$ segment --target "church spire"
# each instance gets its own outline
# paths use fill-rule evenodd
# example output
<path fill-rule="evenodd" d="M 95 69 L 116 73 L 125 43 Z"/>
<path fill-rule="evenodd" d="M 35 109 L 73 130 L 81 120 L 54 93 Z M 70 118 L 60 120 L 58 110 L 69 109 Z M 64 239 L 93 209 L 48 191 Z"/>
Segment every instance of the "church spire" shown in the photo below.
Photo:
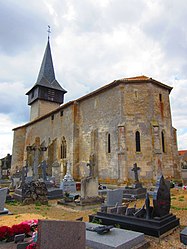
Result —
<path fill-rule="evenodd" d="M 46 48 L 43 59 L 39 73 L 37 80 L 37 84 L 38 82 L 39 84 L 43 77 L 44 78 L 50 83 L 52 83 L 55 79 L 55 74 L 53 64 L 50 45 L 49 39 L 49 35 L 48 38 L 48 39 Z"/>
<path fill-rule="evenodd" d="M 28 103 L 31 107 L 31 120 L 32 120 L 47 113 L 47 111 L 51 111 L 63 104 L 64 100 L 64 95 L 67 91 L 63 89 L 56 79 L 55 76 L 51 51 L 49 37 L 50 30 L 50 26 L 48 26 L 48 39 L 47 44 L 42 62 L 36 83 L 35 82 L 34 86 L 25 94 L 28 95 Z"/>

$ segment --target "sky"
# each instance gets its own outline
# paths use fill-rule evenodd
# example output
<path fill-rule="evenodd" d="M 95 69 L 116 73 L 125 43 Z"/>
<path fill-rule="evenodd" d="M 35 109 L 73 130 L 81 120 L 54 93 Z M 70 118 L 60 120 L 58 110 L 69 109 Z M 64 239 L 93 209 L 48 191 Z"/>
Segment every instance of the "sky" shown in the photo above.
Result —
<path fill-rule="evenodd" d="M 139 75 L 145 75 L 173 87 L 170 98 L 173 125 L 177 130 L 178 150 L 187 149 L 187 30 L 186 26 L 187 20 L 187 0 L 181 0 L 52 0 L 34 0 L 30 1 L 20 0 L 1 0 L 0 17 L 0 134 L 0 158 L 12 153 L 13 134 L 12 129 L 28 122 L 30 109 L 27 103 L 27 98 L 25 94 L 36 82 L 47 42 L 47 34 L 48 24 L 51 28 L 50 41 L 56 78 L 63 88 L 69 91 L 65 96 L 65 102 L 78 98 L 114 80 Z"/>

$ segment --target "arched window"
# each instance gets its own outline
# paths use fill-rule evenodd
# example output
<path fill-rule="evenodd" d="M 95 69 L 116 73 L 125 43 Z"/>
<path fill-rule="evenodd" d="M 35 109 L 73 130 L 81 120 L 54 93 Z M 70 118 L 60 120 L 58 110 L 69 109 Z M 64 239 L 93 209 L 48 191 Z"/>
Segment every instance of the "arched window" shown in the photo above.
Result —
<path fill-rule="evenodd" d="M 140 152 L 141 151 L 140 142 L 140 132 L 138 131 L 137 130 L 135 134 L 136 148 L 136 152 Z"/>
<path fill-rule="evenodd" d="M 111 142 L 110 133 L 108 133 L 107 140 L 107 150 L 109 154 L 111 151 Z"/>
<path fill-rule="evenodd" d="M 61 159 L 65 159 L 66 158 L 67 150 L 67 146 L 66 142 L 65 137 L 63 137 L 61 145 Z"/>
<path fill-rule="evenodd" d="M 166 152 L 165 149 L 165 140 L 164 131 L 161 132 L 162 148 L 162 152 L 165 153 Z"/>

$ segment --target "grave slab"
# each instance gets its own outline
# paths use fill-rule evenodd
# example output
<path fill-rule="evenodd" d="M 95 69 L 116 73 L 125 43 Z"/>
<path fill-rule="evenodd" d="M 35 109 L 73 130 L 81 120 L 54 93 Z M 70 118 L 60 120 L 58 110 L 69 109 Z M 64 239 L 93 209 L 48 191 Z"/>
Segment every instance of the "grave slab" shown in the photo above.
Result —
<path fill-rule="evenodd" d="M 85 223 L 80 221 L 70 221 L 48 220 L 39 220 L 38 223 L 38 239 L 37 243 L 39 248 L 56 249 L 60 249 L 64 248 L 69 249 L 85 248 L 86 241 L 85 236 Z"/>
<path fill-rule="evenodd" d="M 86 244 L 89 248 L 98 249 L 129 249 L 134 247 L 140 245 L 145 244 L 146 246 L 147 242 L 146 240 L 145 242 L 144 234 L 142 233 L 125 230 L 120 229 L 116 228 L 112 228 L 109 233 L 103 234 L 105 235 L 100 235 L 95 232 L 90 231 L 86 231 Z M 86 228 L 92 227 L 96 227 L 100 226 L 98 224 L 90 223 L 86 223 Z"/>

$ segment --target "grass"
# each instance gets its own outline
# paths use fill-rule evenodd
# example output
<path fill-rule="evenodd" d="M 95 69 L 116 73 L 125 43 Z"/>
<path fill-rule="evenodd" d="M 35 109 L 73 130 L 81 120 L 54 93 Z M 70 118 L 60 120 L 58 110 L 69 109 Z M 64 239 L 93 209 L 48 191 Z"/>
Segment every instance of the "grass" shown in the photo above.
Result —
<path fill-rule="evenodd" d="M 20 215 L 16 215 L 15 217 L 16 219 L 20 217 Z"/>
<path fill-rule="evenodd" d="M 187 210 L 187 207 L 181 207 L 171 206 L 171 209 L 178 210 Z"/>

